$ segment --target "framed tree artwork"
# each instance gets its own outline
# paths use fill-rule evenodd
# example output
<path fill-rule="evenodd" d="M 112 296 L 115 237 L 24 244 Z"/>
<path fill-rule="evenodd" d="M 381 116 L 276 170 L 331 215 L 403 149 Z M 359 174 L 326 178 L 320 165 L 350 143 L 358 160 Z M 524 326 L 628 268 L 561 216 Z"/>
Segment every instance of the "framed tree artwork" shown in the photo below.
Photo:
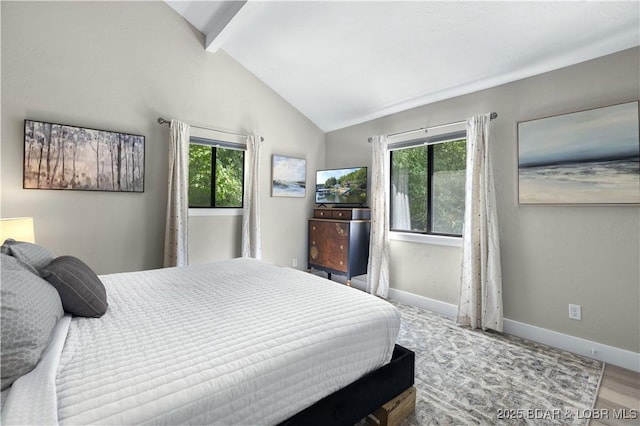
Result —
<path fill-rule="evenodd" d="M 592 205 L 596 204 L 627 205 L 640 204 L 640 140 L 638 101 L 630 102 L 518 123 L 518 203 L 526 205 Z"/>
<path fill-rule="evenodd" d="M 144 192 L 145 137 L 141 135 L 94 129 L 30 120 L 24 120 L 24 158 L 23 189 L 46 189 L 127 192 Z"/>

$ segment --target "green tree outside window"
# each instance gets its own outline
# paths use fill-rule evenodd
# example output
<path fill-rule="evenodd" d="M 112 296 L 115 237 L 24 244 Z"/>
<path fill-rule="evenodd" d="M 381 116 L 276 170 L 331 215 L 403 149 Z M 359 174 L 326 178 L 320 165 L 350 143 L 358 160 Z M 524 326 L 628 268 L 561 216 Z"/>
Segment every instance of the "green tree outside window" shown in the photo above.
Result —
<path fill-rule="evenodd" d="M 191 143 L 189 151 L 189 207 L 242 207 L 244 166 L 244 151 Z"/>

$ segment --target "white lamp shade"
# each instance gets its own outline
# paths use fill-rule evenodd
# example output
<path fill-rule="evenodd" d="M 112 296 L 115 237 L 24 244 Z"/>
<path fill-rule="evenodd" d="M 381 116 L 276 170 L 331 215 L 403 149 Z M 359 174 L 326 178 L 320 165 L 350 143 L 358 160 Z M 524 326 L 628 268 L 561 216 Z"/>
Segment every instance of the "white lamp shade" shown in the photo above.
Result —
<path fill-rule="evenodd" d="M 34 229 L 33 218 L 29 217 L 23 217 L 21 218 L 12 218 L 0 219 L 0 244 L 4 243 L 5 239 L 11 238 L 17 241 L 22 241 L 35 243 Z"/>

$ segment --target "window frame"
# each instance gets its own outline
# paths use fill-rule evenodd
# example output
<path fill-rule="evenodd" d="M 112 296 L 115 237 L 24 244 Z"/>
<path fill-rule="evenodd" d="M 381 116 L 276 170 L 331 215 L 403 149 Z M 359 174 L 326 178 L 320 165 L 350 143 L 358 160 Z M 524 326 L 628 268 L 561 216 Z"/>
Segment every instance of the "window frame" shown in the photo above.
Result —
<path fill-rule="evenodd" d="M 208 214 L 199 214 L 195 212 L 214 211 L 218 211 L 241 212 L 244 207 L 245 175 L 246 144 L 232 142 L 195 136 L 190 136 L 189 142 L 189 146 L 193 145 L 198 145 L 211 147 L 211 158 L 212 162 L 211 173 L 211 185 L 210 206 L 194 206 L 188 205 L 188 209 L 194 213 L 193 216 L 203 216 Z M 242 193 L 240 206 L 215 206 L 216 168 L 217 150 L 218 148 L 242 151 Z"/>
<path fill-rule="evenodd" d="M 405 149 L 409 149 L 423 146 L 427 146 L 427 179 L 426 183 L 427 187 L 427 227 L 426 231 L 419 231 L 398 229 L 394 229 L 389 226 L 390 238 L 394 240 L 453 246 L 461 246 L 462 234 L 442 233 L 433 231 L 433 223 L 434 219 L 433 210 L 433 185 L 434 163 L 434 147 L 439 144 L 458 141 L 464 138 L 466 147 L 467 135 L 466 129 L 441 134 L 390 144 L 388 145 L 389 157 L 389 190 L 393 179 L 393 170 L 392 166 L 393 156 L 393 152 Z M 390 209 L 390 218 L 393 214 L 393 207 L 390 199 L 389 201 Z"/>

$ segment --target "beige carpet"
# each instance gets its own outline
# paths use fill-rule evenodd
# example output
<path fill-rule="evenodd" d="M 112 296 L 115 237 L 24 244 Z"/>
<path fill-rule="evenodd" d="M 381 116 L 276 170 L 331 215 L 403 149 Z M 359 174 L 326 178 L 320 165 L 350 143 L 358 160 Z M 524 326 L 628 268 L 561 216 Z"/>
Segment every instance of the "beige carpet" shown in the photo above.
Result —
<path fill-rule="evenodd" d="M 590 410 L 595 399 L 602 368 L 601 362 L 515 337 L 457 327 L 450 319 L 422 309 L 393 302 L 402 311 L 402 323 L 398 343 L 414 351 L 416 355 L 415 384 L 417 391 L 416 412 L 403 422 L 402 426 L 425 425 L 457 425 L 530 424 L 535 425 L 558 424 L 587 424 L 584 410 Z"/>

